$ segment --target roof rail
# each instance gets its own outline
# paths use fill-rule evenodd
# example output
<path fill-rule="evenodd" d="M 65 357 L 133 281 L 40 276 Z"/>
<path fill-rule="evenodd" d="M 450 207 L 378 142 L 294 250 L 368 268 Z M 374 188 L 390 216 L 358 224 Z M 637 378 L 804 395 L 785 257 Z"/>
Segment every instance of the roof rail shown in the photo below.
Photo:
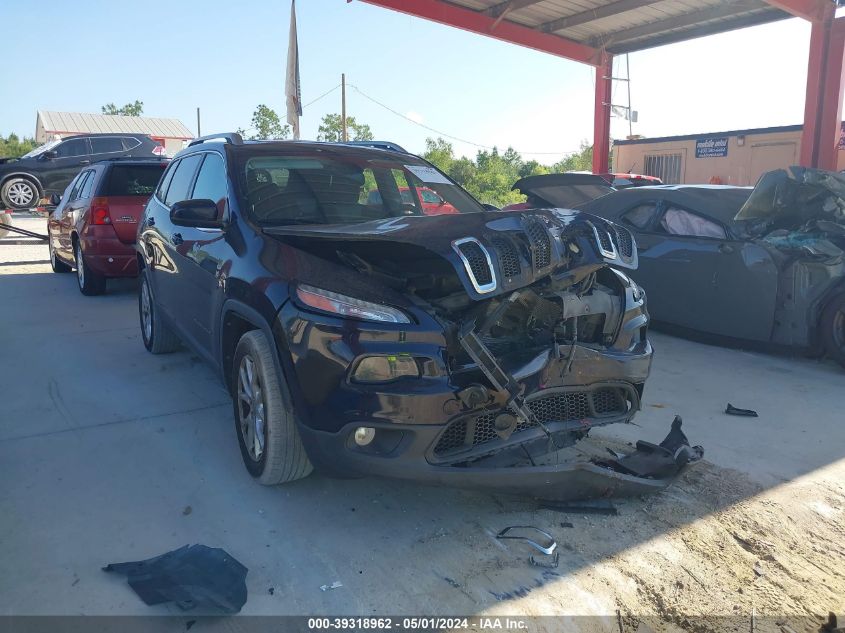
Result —
<path fill-rule="evenodd" d="M 373 140 L 369 141 L 348 141 L 342 144 L 351 145 L 362 146 L 380 149 L 384 149 L 408 154 L 409 152 L 399 145 L 390 141 L 380 141 Z"/>
<path fill-rule="evenodd" d="M 236 132 L 229 132 L 227 133 L 219 133 L 203 136 L 195 139 L 188 144 L 188 147 L 203 143 L 207 141 L 218 139 L 224 139 L 228 143 L 236 145 L 243 145 L 243 140 L 240 134 Z"/>

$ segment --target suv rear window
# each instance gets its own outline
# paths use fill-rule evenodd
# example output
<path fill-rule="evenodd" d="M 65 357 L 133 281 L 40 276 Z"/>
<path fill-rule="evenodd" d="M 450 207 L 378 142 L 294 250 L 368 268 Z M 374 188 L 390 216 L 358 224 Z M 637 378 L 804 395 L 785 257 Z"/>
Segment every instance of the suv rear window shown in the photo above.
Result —
<path fill-rule="evenodd" d="M 158 163 L 147 165 L 113 165 L 105 182 L 101 195 L 108 196 L 150 196 L 157 186 L 166 165 Z"/>
<path fill-rule="evenodd" d="M 124 146 L 120 137 L 91 137 L 92 152 L 95 154 L 104 153 L 120 152 L 124 151 Z"/>

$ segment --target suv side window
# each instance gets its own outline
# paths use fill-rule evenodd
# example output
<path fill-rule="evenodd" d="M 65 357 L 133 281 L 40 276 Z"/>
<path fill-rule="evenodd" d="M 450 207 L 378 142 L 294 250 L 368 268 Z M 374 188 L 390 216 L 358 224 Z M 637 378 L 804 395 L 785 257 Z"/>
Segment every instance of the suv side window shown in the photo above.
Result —
<path fill-rule="evenodd" d="M 161 180 L 156 191 L 155 196 L 160 202 L 164 203 L 165 197 L 169 186 L 175 172 L 181 160 L 177 160 L 172 162 L 166 171 Z"/>
<path fill-rule="evenodd" d="M 96 175 L 93 170 L 89 170 L 85 179 L 79 191 L 78 198 L 85 199 L 90 197 L 93 186 L 96 179 Z"/>
<path fill-rule="evenodd" d="M 125 150 L 130 150 L 135 148 L 141 145 L 141 141 L 135 138 L 131 137 L 121 137 L 123 148 Z"/>
<path fill-rule="evenodd" d="M 203 154 L 194 154 L 181 159 L 175 170 L 166 193 L 164 203 L 168 207 L 177 202 L 185 200 L 189 198 L 189 191 L 199 164 L 203 157 Z"/>
<path fill-rule="evenodd" d="M 96 154 L 105 153 L 114 153 L 124 151 L 124 147 L 120 137 L 93 137 L 90 139 L 92 147 L 92 153 Z"/>
<path fill-rule="evenodd" d="M 225 211 L 227 198 L 227 180 L 224 162 L 221 156 L 215 153 L 207 153 L 199 171 L 191 198 L 196 199 L 210 199 L 216 203 L 218 211 L 218 217 L 222 217 L 222 213 Z"/>
<path fill-rule="evenodd" d="M 89 154 L 88 145 L 86 139 L 72 139 L 60 143 L 55 149 L 58 158 L 63 158 L 81 156 Z"/>
<path fill-rule="evenodd" d="M 71 202 L 75 200 L 84 182 L 87 177 L 88 172 L 83 172 L 76 176 L 70 191 L 67 197 L 67 201 Z"/>

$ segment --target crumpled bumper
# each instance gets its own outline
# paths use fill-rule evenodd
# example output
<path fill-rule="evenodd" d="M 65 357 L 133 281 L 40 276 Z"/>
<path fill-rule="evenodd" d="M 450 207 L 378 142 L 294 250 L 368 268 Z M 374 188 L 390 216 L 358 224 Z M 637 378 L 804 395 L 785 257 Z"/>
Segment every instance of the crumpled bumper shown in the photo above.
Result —
<path fill-rule="evenodd" d="M 349 425 L 336 434 L 301 427 L 302 439 L 315 466 L 335 474 L 373 475 L 418 481 L 425 484 L 474 489 L 540 499 L 563 501 L 599 498 L 635 496 L 657 491 L 667 487 L 687 464 L 701 458 L 703 451 L 700 447 L 691 447 L 680 429 L 680 417 L 676 419 L 668 436 L 658 445 L 641 442 L 634 453 L 609 459 L 584 460 L 544 465 L 456 466 L 431 464 L 426 459 L 426 450 L 441 427 L 410 425 L 398 428 L 394 425 L 376 428 L 376 437 L 382 431 L 389 435 L 387 445 L 356 446 L 352 438 L 356 425 Z"/>

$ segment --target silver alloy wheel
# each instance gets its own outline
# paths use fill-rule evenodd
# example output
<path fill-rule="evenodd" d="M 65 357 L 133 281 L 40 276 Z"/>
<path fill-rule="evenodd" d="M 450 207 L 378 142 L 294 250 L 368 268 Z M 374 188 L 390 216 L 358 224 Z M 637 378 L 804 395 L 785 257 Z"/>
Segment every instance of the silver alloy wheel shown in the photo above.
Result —
<path fill-rule="evenodd" d="M 147 342 L 151 341 L 152 335 L 152 310 L 150 293 L 149 291 L 148 284 L 145 280 L 141 285 L 141 317 L 144 336 Z"/>
<path fill-rule="evenodd" d="M 262 389 L 253 359 L 247 354 L 242 358 L 238 373 L 238 386 L 237 390 L 239 423 L 244 444 L 251 459 L 258 462 L 264 453 L 265 441 L 265 408 Z"/>
<path fill-rule="evenodd" d="M 76 253 L 76 264 L 78 280 L 80 288 L 83 288 L 85 284 L 85 278 L 83 257 L 80 246 L 77 244 L 75 249 Z"/>
<path fill-rule="evenodd" d="M 19 207 L 26 207 L 34 201 L 36 194 L 34 187 L 30 184 L 24 181 L 12 183 L 7 191 L 7 195 L 12 204 Z"/>

